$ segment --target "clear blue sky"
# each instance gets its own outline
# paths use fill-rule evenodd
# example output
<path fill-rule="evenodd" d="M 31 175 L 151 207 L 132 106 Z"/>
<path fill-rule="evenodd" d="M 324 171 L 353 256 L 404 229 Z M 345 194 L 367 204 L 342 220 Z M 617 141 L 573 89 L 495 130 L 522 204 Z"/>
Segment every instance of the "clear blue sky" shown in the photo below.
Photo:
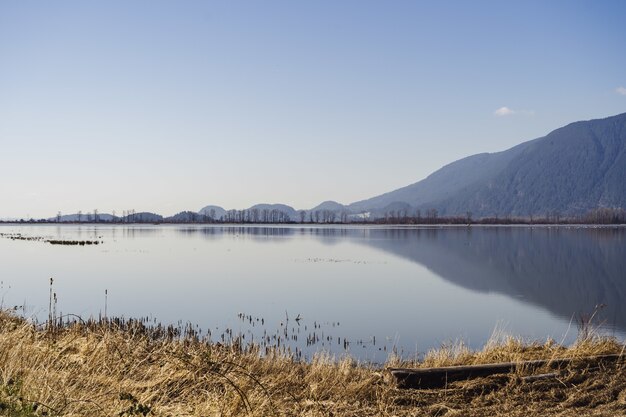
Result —
<path fill-rule="evenodd" d="M 259 202 L 280 202 L 307 209 L 328 198 L 348 203 L 413 183 L 449 162 L 474 153 L 500 151 L 576 120 L 605 117 L 626 111 L 626 1 L 476 1 L 378 1 L 248 1 L 12 1 L 0 1 L 0 217 L 51 216 L 60 210 L 64 213 L 132 209 L 166 214 L 216 204 L 229 208 L 243 208 Z"/>

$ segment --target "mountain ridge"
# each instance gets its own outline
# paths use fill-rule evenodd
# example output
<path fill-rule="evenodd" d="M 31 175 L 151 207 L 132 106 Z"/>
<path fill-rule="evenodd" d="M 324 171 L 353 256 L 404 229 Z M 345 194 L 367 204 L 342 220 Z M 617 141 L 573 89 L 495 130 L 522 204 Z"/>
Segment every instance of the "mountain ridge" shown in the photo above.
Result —
<path fill-rule="evenodd" d="M 524 142 L 499 152 L 474 154 L 449 163 L 419 181 L 391 191 L 346 205 L 328 199 L 311 209 L 299 210 L 282 203 L 256 204 L 246 209 L 227 209 L 214 205 L 208 205 L 196 212 L 186 211 L 167 217 L 152 213 L 139 213 L 124 217 L 114 217 L 108 214 L 98 215 L 103 221 L 140 219 L 144 221 L 224 221 L 297 222 L 321 218 L 323 222 L 345 221 L 384 218 L 398 218 L 424 215 L 448 217 L 515 217 L 519 218 L 577 216 L 599 208 L 626 209 L 626 112 L 610 117 L 573 122 L 556 129 L 544 136 Z M 91 214 L 83 215 L 62 215 L 60 221 L 89 221 Z"/>
<path fill-rule="evenodd" d="M 422 180 L 404 187 L 371 198 L 353 203 L 348 206 L 353 211 L 375 210 L 394 202 L 406 202 L 417 210 L 436 209 L 442 216 L 463 215 L 469 211 L 478 216 L 529 216 L 554 212 L 565 214 L 579 214 L 597 207 L 626 207 L 626 112 L 609 118 L 574 122 L 553 131 L 543 137 L 524 142 L 501 152 L 471 155 L 446 165 Z"/>

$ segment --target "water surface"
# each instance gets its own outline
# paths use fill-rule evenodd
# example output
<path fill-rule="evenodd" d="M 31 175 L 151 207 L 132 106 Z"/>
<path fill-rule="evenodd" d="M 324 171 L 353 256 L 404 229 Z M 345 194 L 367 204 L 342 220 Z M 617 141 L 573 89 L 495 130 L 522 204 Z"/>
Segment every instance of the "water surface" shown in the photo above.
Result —
<path fill-rule="evenodd" d="M 210 329 L 213 340 L 219 340 L 226 330 L 246 335 L 246 340 L 286 334 L 292 347 L 300 349 L 306 357 L 321 349 L 340 354 L 346 352 L 364 360 L 383 362 L 393 348 L 405 356 L 420 354 L 441 344 L 461 340 L 476 348 L 482 346 L 496 328 L 529 339 L 552 338 L 570 343 L 575 337 L 578 317 L 591 314 L 596 306 L 603 305 L 595 320 L 605 332 L 623 338 L 626 332 L 626 229 L 620 228 L 526 227 L 341 227 L 245 226 L 1 225 L 0 234 L 1 294 L 3 307 L 24 306 L 24 314 L 45 319 L 48 313 L 49 278 L 54 276 L 54 289 L 58 296 L 57 311 L 86 316 L 104 314 L 106 289 L 108 316 L 147 317 L 167 323 L 192 322 L 205 334 Z M 68 246 L 6 238 L 8 234 L 56 239 L 97 240 L 103 243 L 92 246 Z"/>

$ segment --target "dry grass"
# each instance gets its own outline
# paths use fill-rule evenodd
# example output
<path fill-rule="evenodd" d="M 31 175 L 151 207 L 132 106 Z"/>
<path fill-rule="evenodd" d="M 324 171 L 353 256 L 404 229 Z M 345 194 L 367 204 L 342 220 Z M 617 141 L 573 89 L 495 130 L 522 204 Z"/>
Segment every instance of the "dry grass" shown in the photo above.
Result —
<path fill-rule="evenodd" d="M 528 382 L 523 381 L 523 369 L 512 375 L 502 375 L 452 384 L 443 390 L 399 390 L 385 380 L 383 370 L 347 359 L 336 361 L 322 354 L 307 364 L 277 353 L 262 357 L 253 349 L 245 351 L 236 345 L 226 346 L 204 343 L 193 337 L 174 337 L 166 331 L 147 327 L 137 321 L 76 323 L 52 329 L 40 328 L 8 313 L 0 313 L 0 415 L 12 416 L 54 415 L 65 416 L 128 416 L 139 415 L 162 416 L 384 416 L 583 415 L 626 415 L 626 369 L 623 364 L 606 366 L 582 362 L 561 370 L 558 378 Z M 613 340 L 588 338 L 567 349 L 552 342 L 543 344 L 527 343 L 511 338 L 487 345 L 481 352 L 472 352 L 462 346 L 453 346 L 430 352 L 422 363 L 402 363 L 397 359 L 390 360 L 392 365 L 435 366 L 450 364 L 469 364 L 542 358 L 575 357 L 622 352 L 624 347 Z"/>

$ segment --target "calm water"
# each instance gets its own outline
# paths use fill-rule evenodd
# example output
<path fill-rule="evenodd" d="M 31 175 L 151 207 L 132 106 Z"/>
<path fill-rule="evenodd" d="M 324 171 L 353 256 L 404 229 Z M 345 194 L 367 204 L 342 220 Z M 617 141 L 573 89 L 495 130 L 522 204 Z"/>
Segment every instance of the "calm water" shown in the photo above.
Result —
<path fill-rule="evenodd" d="M 227 329 L 258 341 L 262 336 L 287 335 L 294 350 L 297 346 L 307 356 L 318 349 L 340 354 L 346 351 L 364 360 L 383 361 L 394 347 L 405 356 L 420 354 L 445 342 L 461 340 L 478 349 L 496 329 L 531 339 L 574 340 L 577 330 L 576 317 L 593 312 L 595 305 L 604 304 L 599 316 L 604 332 L 624 338 L 626 331 L 626 230 L 622 228 L 475 227 L 441 228 L 335 227 L 75 226 L 28 226 L 2 225 L 0 233 L 61 239 L 98 239 L 104 243 L 96 246 L 60 246 L 38 241 L 12 240 L 0 237 L 0 294 L 4 308 L 22 304 L 26 315 L 47 318 L 49 278 L 53 276 L 59 311 L 87 316 L 104 312 L 106 291 L 108 316 L 150 317 L 166 323 L 193 322 L 204 334 L 210 329 L 212 339 L 219 340 Z"/>

